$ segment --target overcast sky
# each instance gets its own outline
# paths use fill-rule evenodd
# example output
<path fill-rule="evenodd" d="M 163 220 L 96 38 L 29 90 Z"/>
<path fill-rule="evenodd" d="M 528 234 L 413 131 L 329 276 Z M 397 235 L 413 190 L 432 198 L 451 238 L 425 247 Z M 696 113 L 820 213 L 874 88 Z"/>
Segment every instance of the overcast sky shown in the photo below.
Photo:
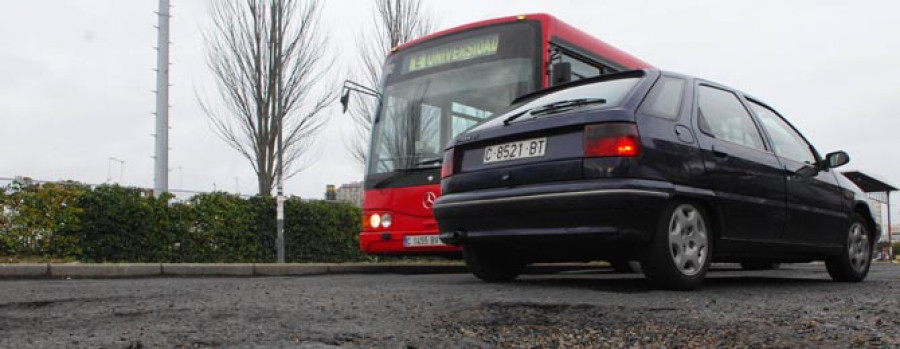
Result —
<path fill-rule="evenodd" d="M 892 1 L 528 1 L 425 1 L 441 29 L 493 17 L 536 12 L 547 12 L 658 67 L 706 78 L 743 90 L 766 101 L 793 122 L 822 153 L 840 149 L 851 153 L 851 168 L 873 173 L 896 185 L 900 184 L 900 163 L 898 159 L 900 120 L 900 2 Z M 110 163 L 110 156 L 125 160 L 124 185 L 153 187 L 154 78 L 156 30 L 156 0 L 6 1 L 0 32 L 0 177 L 25 176 L 46 180 L 70 179 L 90 183 L 106 182 L 111 164 L 113 181 L 119 181 L 119 163 Z M 249 163 L 212 133 L 194 95 L 215 93 L 205 61 L 201 33 L 209 24 L 206 0 L 172 0 L 171 102 L 170 165 L 170 188 L 204 191 L 217 190 L 255 194 L 255 178 Z M 315 164 L 286 183 L 287 193 L 309 198 L 321 197 L 326 184 L 338 184 L 362 180 L 362 169 L 346 155 L 343 139 L 349 134 L 350 119 L 336 105 L 328 110 L 331 123 L 319 139 L 320 155 Z M 326 0 L 324 18 L 336 63 L 330 79 L 340 81 L 355 58 L 354 41 L 371 17 L 371 2 L 362 0 Z"/>

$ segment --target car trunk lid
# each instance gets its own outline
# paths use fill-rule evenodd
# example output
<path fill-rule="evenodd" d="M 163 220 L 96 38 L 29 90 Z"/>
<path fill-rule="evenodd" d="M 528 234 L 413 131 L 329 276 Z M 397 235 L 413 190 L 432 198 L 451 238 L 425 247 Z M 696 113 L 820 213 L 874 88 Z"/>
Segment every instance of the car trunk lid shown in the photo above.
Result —
<path fill-rule="evenodd" d="M 583 179 L 584 137 L 585 125 L 606 122 L 633 122 L 635 116 L 631 113 L 616 109 L 605 110 L 585 110 L 514 122 L 509 125 L 473 129 L 457 141 L 454 151 L 454 174 L 445 189 L 454 192 L 482 189 L 574 180 Z"/>

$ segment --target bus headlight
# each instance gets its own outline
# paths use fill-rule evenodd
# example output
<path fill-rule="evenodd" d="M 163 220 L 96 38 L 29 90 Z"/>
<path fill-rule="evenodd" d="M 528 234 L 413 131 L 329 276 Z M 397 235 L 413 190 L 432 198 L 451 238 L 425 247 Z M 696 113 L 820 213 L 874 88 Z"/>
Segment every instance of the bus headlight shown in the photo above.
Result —
<path fill-rule="evenodd" d="M 381 217 L 377 214 L 372 214 L 370 217 L 370 226 L 373 228 L 379 228 L 381 223 Z"/>
<path fill-rule="evenodd" d="M 381 218 L 381 226 L 384 228 L 388 228 L 391 226 L 392 222 L 392 216 L 389 214 L 384 214 Z"/>

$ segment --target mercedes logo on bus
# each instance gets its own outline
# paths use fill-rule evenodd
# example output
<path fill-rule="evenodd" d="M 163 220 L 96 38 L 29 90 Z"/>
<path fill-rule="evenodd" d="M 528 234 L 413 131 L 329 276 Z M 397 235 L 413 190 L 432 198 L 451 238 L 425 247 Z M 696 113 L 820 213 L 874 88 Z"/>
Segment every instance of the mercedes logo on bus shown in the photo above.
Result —
<path fill-rule="evenodd" d="M 437 196 L 434 192 L 427 192 L 424 196 L 422 203 L 422 204 L 425 209 L 432 209 Z"/>

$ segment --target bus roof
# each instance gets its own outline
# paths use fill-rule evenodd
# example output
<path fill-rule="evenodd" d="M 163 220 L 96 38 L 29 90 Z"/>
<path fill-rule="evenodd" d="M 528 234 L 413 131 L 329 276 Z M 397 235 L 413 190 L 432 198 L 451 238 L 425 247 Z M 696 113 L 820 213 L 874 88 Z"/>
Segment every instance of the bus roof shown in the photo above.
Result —
<path fill-rule="evenodd" d="M 403 43 L 392 49 L 394 51 L 402 50 L 422 42 L 446 35 L 466 30 L 468 29 L 481 27 L 496 24 L 516 21 L 521 17 L 530 18 L 547 16 L 546 17 L 554 18 L 547 14 L 529 14 L 531 15 L 517 16 L 511 16 L 495 18 L 466 24 L 446 29 Z"/>
<path fill-rule="evenodd" d="M 654 66 L 591 35 L 554 17 L 547 15 L 549 18 L 547 23 L 556 26 L 550 32 L 559 37 L 568 40 L 574 40 L 574 44 L 587 48 L 593 51 L 602 51 L 606 58 L 619 64 L 630 70 L 639 69 L 654 69 Z M 550 40 L 554 40 L 551 36 Z"/>
<path fill-rule="evenodd" d="M 624 65 L 629 69 L 638 69 L 655 68 L 649 64 L 570 25 L 549 14 L 543 13 L 534 13 L 530 14 L 502 17 L 484 20 L 466 24 L 436 32 L 399 45 L 391 50 L 395 52 L 400 51 L 435 38 L 474 28 L 478 28 L 491 25 L 528 19 L 541 21 L 543 30 L 559 36 L 576 39 L 577 43 L 593 47 L 602 47 L 609 58 Z"/>

